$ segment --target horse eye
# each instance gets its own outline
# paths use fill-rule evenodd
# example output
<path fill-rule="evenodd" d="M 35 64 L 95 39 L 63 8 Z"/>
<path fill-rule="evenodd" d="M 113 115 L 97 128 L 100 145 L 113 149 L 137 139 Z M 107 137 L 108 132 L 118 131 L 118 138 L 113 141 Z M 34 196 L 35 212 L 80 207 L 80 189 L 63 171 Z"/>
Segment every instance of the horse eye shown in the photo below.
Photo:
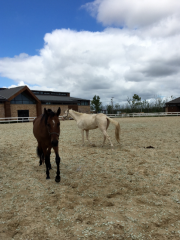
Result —
<path fill-rule="evenodd" d="M 50 124 L 48 122 L 47 126 L 50 127 Z"/>

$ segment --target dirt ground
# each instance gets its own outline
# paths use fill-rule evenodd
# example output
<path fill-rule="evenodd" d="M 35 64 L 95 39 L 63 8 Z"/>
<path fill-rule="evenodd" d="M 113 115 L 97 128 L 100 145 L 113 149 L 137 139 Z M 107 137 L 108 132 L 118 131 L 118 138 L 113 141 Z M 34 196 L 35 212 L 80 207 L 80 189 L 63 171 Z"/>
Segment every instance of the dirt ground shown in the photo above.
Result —
<path fill-rule="evenodd" d="M 36 148 L 37 144 L 32 132 L 32 123 L 0 124 L 0 131 L 0 240 L 7 240 L 12 239 L 17 240 L 24 239 L 28 240 L 85 239 L 112 239 L 123 240 L 135 239 L 180 240 L 180 117 L 152 117 L 147 118 L 126 118 L 116 119 L 121 125 L 121 145 L 117 144 L 114 134 L 114 127 L 111 123 L 108 131 L 114 145 L 113 151 L 107 141 L 105 147 L 101 147 L 103 139 L 102 133 L 98 129 L 90 131 L 90 137 L 96 147 L 89 146 L 87 140 L 84 147 L 81 146 L 81 134 L 74 120 L 61 121 L 61 133 L 59 145 L 59 151 L 61 159 L 61 183 L 55 183 L 56 168 L 54 152 L 51 156 L 52 169 L 50 173 L 51 180 L 46 180 L 45 165 L 39 166 L 39 161 L 36 155 Z M 146 148 L 150 145 L 154 148 Z"/>

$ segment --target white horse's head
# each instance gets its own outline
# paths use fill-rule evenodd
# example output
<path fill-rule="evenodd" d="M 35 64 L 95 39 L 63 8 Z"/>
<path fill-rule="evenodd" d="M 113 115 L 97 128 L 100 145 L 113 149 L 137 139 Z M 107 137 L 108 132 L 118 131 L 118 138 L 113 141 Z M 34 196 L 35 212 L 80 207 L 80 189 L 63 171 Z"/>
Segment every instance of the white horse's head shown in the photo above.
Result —
<path fill-rule="evenodd" d="M 69 110 L 68 108 L 65 112 L 65 114 L 63 116 L 64 120 L 65 119 L 69 117 Z"/>

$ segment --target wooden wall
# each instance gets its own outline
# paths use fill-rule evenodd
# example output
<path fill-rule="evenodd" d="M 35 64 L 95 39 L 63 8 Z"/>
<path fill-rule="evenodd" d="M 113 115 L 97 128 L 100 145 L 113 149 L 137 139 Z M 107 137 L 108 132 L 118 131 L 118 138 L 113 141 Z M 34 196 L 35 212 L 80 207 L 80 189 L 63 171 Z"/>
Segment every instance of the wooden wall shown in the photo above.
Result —
<path fill-rule="evenodd" d="M 180 107 L 178 106 L 170 106 L 166 107 L 166 112 L 180 112 Z"/>

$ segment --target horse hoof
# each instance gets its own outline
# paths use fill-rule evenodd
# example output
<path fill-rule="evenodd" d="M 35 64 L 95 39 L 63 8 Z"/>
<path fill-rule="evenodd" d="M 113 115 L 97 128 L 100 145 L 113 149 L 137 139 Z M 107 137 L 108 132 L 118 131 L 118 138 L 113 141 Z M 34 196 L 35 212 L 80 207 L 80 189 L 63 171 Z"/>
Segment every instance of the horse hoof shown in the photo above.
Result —
<path fill-rule="evenodd" d="M 50 179 L 50 177 L 46 177 L 46 179 Z"/>
<path fill-rule="evenodd" d="M 55 180 L 56 182 L 60 182 L 61 178 L 62 177 L 57 178 L 56 176 Z"/>

